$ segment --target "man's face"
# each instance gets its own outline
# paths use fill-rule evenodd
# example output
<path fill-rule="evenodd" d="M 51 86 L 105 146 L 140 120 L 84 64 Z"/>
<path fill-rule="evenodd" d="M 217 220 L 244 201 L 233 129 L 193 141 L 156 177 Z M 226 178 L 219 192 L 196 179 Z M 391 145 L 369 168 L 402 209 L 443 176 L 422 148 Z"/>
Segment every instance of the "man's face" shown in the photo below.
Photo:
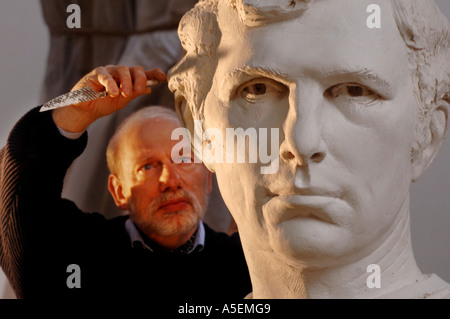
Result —
<path fill-rule="evenodd" d="M 314 1 L 302 17 L 246 30 L 240 34 L 237 21 L 229 22 L 230 15 L 224 14 L 221 21 L 222 41 L 218 49 L 219 59 L 211 90 L 205 99 L 206 128 L 216 127 L 225 132 L 225 128 L 279 128 L 280 158 L 279 170 L 273 175 L 260 175 L 260 164 L 214 164 L 221 192 L 238 226 L 244 245 L 274 251 L 288 257 L 293 262 L 300 260 L 309 264 L 324 265 L 343 260 L 334 258 L 364 256 L 382 242 L 408 210 L 408 197 L 411 174 L 410 150 L 414 140 L 417 109 L 410 77 L 406 47 L 396 27 L 388 1 L 378 1 L 382 11 L 381 29 L 369 29 L 366 24 L 367 17 L 366 8 L 372 1 L 350 0 Z"/>
<path fill-rule="evenodd" d="M 180 164 L 173 163 L 171 156 L 172 147 L 180 141 L 171 141 L 172 131 L 180 125 L 175 120 L 160 117 L 146 120 L 127 129 L 121 137 L 119 146 L 120 162 L 120 178 L 123 194 L 127 202 L 127 207 L 130 212 L 130 217 L 140 230 L 146 233 L 153 233 L 163 236 L 181 235 L 193 230 L 205 213 L 208 196 L 211 190 L 211 183 L 210 174 L 202 164 L 194 163 L 189 154 Z"/>

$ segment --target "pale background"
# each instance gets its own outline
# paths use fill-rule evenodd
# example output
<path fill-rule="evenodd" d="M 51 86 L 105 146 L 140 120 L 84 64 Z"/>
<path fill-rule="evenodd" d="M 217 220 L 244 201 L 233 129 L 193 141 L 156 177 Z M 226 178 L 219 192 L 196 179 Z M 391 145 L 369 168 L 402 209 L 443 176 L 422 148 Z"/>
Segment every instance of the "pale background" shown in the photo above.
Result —
<path fill-rule="evenodd" d="M 44 102 L 40 100 L 41 83 L 43 79 L 49 42 L 49 37 L 41 15 L 40 4 L 38 0 L 0 0 L 0 147 L 4 146 L 9 132 L 14 124 L 27 110 Z M 424 273 L 436 273 L 443 279 L 450 283 L 450 142 L 447 142 L 438 157 L 423 177 L 412 188 L 411 202 L 413 246 L 418 265 Z M 10 298 L 14 297 L 9 288 L 5 276 L 0 271 L 0 298 Z M 436 0 L 446 16 L 450 19 L 450 0 Z"/>

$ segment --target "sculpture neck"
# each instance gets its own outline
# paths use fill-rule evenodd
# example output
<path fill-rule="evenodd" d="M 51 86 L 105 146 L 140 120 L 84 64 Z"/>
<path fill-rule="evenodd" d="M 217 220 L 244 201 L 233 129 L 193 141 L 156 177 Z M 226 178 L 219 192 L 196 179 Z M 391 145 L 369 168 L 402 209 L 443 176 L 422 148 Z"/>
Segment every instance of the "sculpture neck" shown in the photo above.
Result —
<path fill-rule="evenodd" d="M 253 298 L 376 298 L 395 291 L 407 285 L 412 284 L 424 278 L 416 264 L 411 245 L 409 207 L 409 196 L 407 197 L 395 225 L 389 233 L 386 239 L 380 244 L 364 254 L 363 257 L 355 258 L 348 262 L 331 267 L 326 267 L 303 265 L 301 260 L 290 261 L 272 251 L 264 251 L 254 248 L 248 249 L 246 255 L 252 279 L 253 291 Z M 375 273 L 367 272 L 367 267 L 372 264 L 380 266 L 380 288 L 368 288 L 368 277 Z"/>

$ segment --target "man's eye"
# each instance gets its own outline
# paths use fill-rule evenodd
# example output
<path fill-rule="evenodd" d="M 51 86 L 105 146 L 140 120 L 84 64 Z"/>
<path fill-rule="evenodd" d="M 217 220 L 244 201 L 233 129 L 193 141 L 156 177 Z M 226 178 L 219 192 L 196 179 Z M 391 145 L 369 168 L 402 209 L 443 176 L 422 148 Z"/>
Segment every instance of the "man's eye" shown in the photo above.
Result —
<path fill-rule="evenodd" d="M 367 87 L 354 83 L 347 83 L 343 84 L 336 85 L 328 89 L 326 92 L 327 97 L 333 99 L 337 100 L 339 102 L 354 102 L 366 105 L 369 105 L 373 102 L 382 98 L 379 94 Z"/>
<path fill-rule="evenodd" d="M 143 170 L 148 170 L 152 169 L 152 165 L 150 164 L 146 164 L 143 166 L 142 167 Z"/>
<path fill-rule="evenodd" d="M 281 97 L 283 93 L 287 91 L 286 87 L 282 84 L 274 80 L 267 78 L 257 78 L 243 84 L 237 91 L 237 98 L 242 98 L 249 103 L 253 104 L 258 102 L 267 100 L 272 99 L 277 99 Z"/>
<path fill-rule="evenodd" d="M 156 162 L 154 163 L 149 163 L 142 165 L 140 169 L 138 170 L 141 171 L 149 171 L 157 168 L 161 165 L 160 164 Z"/>

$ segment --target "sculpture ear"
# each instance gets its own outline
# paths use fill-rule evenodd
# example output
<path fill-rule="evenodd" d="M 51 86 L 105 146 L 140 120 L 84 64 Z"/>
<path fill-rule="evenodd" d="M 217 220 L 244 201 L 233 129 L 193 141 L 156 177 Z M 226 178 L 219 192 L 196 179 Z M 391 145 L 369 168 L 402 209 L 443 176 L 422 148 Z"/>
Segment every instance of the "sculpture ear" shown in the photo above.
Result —
<path fill-rule="evenodd" d="M 416 181 L 426 170 L 434 160 L 440 151 L 444 143 L 447 131 L 448 115 L 450 104 L 444 100 L 438 107 L 434 108 L 427 131 L 427 142 L 412 163 L 413 167 L 412 181 Z"/>
<path fill-rule="evenodd" d="M 194 131 L 194 119 L 191 111 L 187 105 L 187 102 L 183 95 L 176 98 L 175 108 L 179 119 L 182 126 L 186 127 L 189 131 L 192 138 L 193 137 Z"/>
<path fill-rule="evenodd" d="M 195 156 L 200 159 L 203 159 L 203 148 L 207 147 L 208 143 L 203 138 L 203 126 L 197 121 L 201 121 L 199 119 L 195 119 L 192 110 L 192 106 L 188 105 L 187 100 L 183 96 L 177 97 L 176 106 L 176 110 L 179 118 L 182 125 L 188 129 L 190 133 L 191 143 L 193 147 Z M 203 161 L 203 163 L 208 169 L 210 171 L 214 173 L 214 167 L 213 163 Z"/>

